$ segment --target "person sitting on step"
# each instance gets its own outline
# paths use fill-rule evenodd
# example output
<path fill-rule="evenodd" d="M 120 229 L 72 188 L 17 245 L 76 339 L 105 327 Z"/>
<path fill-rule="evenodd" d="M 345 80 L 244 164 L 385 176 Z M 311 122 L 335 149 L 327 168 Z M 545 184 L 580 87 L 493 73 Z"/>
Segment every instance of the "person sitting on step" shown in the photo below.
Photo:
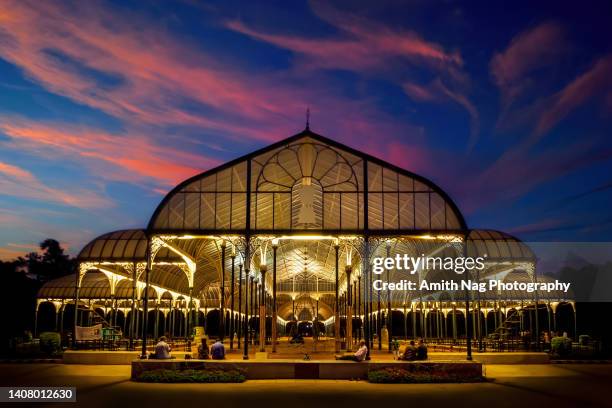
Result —
<path fill-rule="evenodd" d="M 362 340 L 359 344 L 359 349 L 354 353 L 348 353 L 343 355 L 339 355 L 335 356 L 336 360 L 349 360 L 359 362 L 364 361 L 367 355 L 368 349 L 365 343 L 366 342 Z"/>

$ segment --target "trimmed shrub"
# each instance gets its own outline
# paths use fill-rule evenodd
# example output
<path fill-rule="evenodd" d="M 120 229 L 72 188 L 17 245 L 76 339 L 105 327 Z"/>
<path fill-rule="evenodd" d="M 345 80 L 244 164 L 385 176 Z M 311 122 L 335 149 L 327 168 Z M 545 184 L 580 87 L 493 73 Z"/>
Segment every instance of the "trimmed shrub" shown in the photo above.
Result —
<path fill-rule="evenodd" d="M 570 354 L 572 350 L 572 340 L 566 337 L 554 337 L 551 341 L 551 349 L 552 353 L 561 356 L 566 356 Z"/>
<path fill-rule="evenodd" d="M 403 368 L 389 367 L 375 370 L 370 370 L 367 375 L 368 381 L 374 383 L 437 383 L 460 382 L 474 382 L 481 381 L 482 378 L 465 377 L 455 374 L 450 374 L 441 370 L 430 369 L 423 366 L 421 371 L 409 371 Z"/>
<path fill-rule="evenodd" d="M 158 370 L 145 371 L 136 378 L 136 381 L 142 382 L 163 383 L 243 383 L 246 379 L 246 374 L 245 370 L 237 369 L 224 370 L 220 369 L 188 370 L 178 370 L 160 369 Z"/>
<path fill-rule="evenodd" d="M 61 337 L 59 333 L 55 332 L 44 332 L 39 335 L 40 345 L 40 350 L 44 353 L 51 355 L 58 354 L 61 350 Z"/>

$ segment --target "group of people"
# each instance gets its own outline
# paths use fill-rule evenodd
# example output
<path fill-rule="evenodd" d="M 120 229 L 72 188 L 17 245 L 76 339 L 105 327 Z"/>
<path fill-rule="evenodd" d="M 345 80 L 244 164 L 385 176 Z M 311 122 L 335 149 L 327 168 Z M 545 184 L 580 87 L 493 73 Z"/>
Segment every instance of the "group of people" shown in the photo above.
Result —
<path fill-rule="evenodd" d="M 399 354 L 397 359 L 405 361 L 424 360 L 428 359 L 427 358 L 427 347 L 424 342 L 423 339 L 419 339 L 417 345 L 412 339 L 409 343 L 405 348 L 402 353 Z"/>
<path fill-rule="evenodd" d="M 225 359 L 225 347 L 222 342 L 218 338 L 209 349 L 206 338 L 202 338 L 201 343 L 198 348 L 198 359 L 206 359 L 221 360 Z M 159 339 L 154 351 L 149 358 L 156 359 L 172 359 L 171 350 L 171 346 L 169 345 L 165 336 L 161 336 Z"/>
<path fill-rule="evenodd" d="M 198 359 L 206 359 L 221 360 L 225 359 L 225 347 L 220 339 L 216 339 L 216 340 L 209 349 L 206 338 L 202 338 L 200 346 L 198 348 Z"/>
<path fill-rule="evenodd" d="M 398 355 L 398 360 L 410 361 L 417 360 L 427 360 L 427 347 L 422 339 L 418 339 L 418 345 L 415 345 L 415 342 L 411 340 L 400 355 Z M 358 350 L 354 353 L 350 353 L 335 356 L 336 360 L 347 360 L 359 362 L 363 361 L 367 358 L 368 350 L 365 341 L 360 341 Z"/>
<path fill-rule="evenodd" d="M 209 348 L 206 338 L 202 338 L 201 343 L 198 348 L 198 359 L 205 359 L 221 360 L 225 359 L 225 347 L 219 338 Z M 416 360 L 427 360 L 427 347 L 422 339 L 419 339 L 417 346 L 413 340 L 407 345 L 402 353 L 398 356 L 398 360 L 403 360 L 407 361 Z M 363 361 L 367 358 L 368 350 L 365 341 L 361 340 L 359 344 L 359 348 L 356 352 L 335 356 L 337 360 L 347 360 L 359 362 Z M 150 358 L 161 359 L 172 359 L 171 352 L 171 348 L 167 341 L 166 336 L 161 336 L 155 347 L 155 351 Z"/>

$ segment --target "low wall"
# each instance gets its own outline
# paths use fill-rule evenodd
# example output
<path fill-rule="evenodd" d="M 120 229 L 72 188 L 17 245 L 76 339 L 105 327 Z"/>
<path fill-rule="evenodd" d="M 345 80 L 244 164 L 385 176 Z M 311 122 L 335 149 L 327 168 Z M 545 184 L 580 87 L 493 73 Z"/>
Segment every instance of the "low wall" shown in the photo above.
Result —
<path fill-rule="evenodd" d="M 407 362 L 398 361 L 378 362 L 314 361 L 293 360 L 239 361 L 181 360 L 136 360 L 132 363 L 132 379 L 137 378 L 142 372 L 161 369 L 183 370 L 190 369 L 223 369 L 240 368 L 246 370 L 247 379 L 365 379 L 368 371 L 388 367 L 404 368 L 410 371 L 416 372 L 429 370 L 435 368 L 451 375 L 459 376 L 467 380 L 472 379 L 476 380 L 482 378 L 482 366 L 481 362 L 459 361 L 429 361 Z"/>
<path fill-rule="evenodd" d="M 139 357 L 140 353 L 135 351 L 100 351 L 72 350 L 66 350 L 63 354 L 63 364 L 80 364 L 103 365 L 129 365 L 135 359 Z"/>
<path fill-rule="evenodd" d="M 484 364 L 517 364 L 521 365 L 528 364 L 546 364 L 550 363 L 550 357 L 548 353 L 542 352 L 485 352 L 481 353 L 475 351 L 472 355 L 474 361 L 478 361 Z M 466 352 L 429 352 L 429 360 L 461 361 L 465 361 L 466 356 Z"/>

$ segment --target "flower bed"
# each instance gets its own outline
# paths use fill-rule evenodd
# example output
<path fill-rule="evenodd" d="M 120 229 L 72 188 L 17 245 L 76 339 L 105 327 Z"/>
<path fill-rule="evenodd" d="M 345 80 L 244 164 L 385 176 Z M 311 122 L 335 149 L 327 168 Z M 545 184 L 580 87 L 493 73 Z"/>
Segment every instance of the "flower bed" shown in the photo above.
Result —
<path fill-rule="evenodd" d="M 416 370 L 411 371 L 398 367 L 388 367 L 368 371 L 367 378 L 369 382 L 374 383 L 428 383 L 475 382 L 482 381 L 483 377 L 473 377 L 460 375 L 459 373 L 450 373 L 444 370 L 436 369 L 436 366 L 423 366 Z"/>
<path fill-rule="evenodd" d="M 243 383 L 246 379 L 246 374 L 244 370 L 236 369 L 225 370 L 219 369 L 189 370 L 180 370 L 160 369 L 156 370 L 146 371 L 141 374 L 135 380 L 141 382 L 168 383 Z"/>

